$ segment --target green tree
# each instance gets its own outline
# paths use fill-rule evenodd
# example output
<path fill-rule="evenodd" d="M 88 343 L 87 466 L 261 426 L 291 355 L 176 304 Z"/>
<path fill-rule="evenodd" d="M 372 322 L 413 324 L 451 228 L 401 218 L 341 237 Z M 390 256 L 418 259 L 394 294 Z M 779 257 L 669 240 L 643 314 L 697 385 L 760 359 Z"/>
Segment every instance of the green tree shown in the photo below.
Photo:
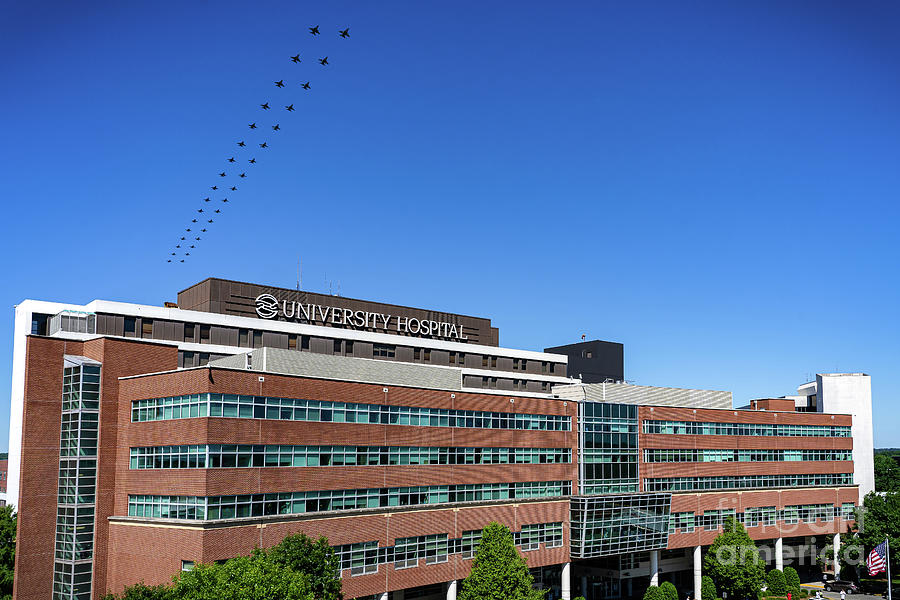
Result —
<path fill-rule="evenodd" d="M 719 592 L 727 592 L 729 598 L 736 600 L 750 597 L 755 598 L 758 594 L 765 578 L 764 561 L 760 558 L 757 546 L 747 533 L 742 524 L 733 517 L 728 517 L 725 522 L 723 532 L 717 536 L 704 558 L 703 569 L 713 580 Z"/>
<path fill-rule="evenodd" d="M 799 594 L 801 589 L 799 576 L 797 571 L 792 567 L 785 567 L 784 572 L 786 587 L 795 597 Z"/>
<path fill-rule="evenodd" d="M 11 505 L 0 507 L 0 596 L 5 600 L 12 597 L 14 571 L 16 539 L 17 515 Z"/>
<path fill-rule="evenodd" d="M 715 585 L 711 577 L 704 575 L 701 579 L 701 600 L 717 600 L 717 593 Z"/>
<path fill-rule="evenodd" d="M 662 583 L 659 587 L 661 593 L 664 600 L 679 600 L 679 595 L 676 587 L 670 582 L 667 581 Z"/>
<path fill-rule="evenodd" d="M 292 570 L 274 562 L 262 551 L 255 551 L 252 556 L 234 558 L 221 565 L 197 565 L 193 570 L 183 573 L 175 579 L 174 597 L 181 600 L 314 600 L 315 596 L 311 589 L 307 575 Z"/>
<path fill-rule="evenodd" d="M 545 592 L 533 588 L 534 580 L 527 567 L 525 559 L 520 555 L 514 544 L 513 536 L 508 528 L 493 521 L 482 531 L 482 538 L 477 548 L 470 575 L 462 582 L 459 600 L 543 600 Z"/>
<path fill-rule="evenodd" d="M 288 536 L 268 551 L 268 557 L 276 564 L 306 575 L 312 590 L 317 600 L 342 600 L 340 572 L 340 561 L 334 550 L 329 544 L 327 538 L 321 537 L 314 541 L 304 533 Z"/>
<path fill-rule="evenodd" d="M 897 463 L 891 456 L 884 454 L 876 454 L 874 457 L 874 467 L 875 489 L 880 492 L 895 492 L 900 491 L 900 467 Z"/>
<path fill-rule="evenodd" d="M 147 586 L 142 582 L 131 586 L 127 586 L 121 595 L 108 594 L 102 598 L 104 600 L 176 600 L 171 586 L 162 585 L 154 586 Z"/>
<path fill-rule="evenodd" d="M 862 507 L 858 507 L 854 512 L 855 523 L 852 529 L 857 533 L 859 541 L 863 547 L 865 557 L 876 546 L 884 541 L 886 536 L 889 538 L 891 566 L 892 573 L 900 573 L 900 554 L 894 550 L 900 549 L 900 493 L 890 492 L 881 495 L 875 492 L 871 492 L 865 496 Z"/>
<path fill-rule="evenodd" d="M 658 586 L 652 585 L 648 587 L 643 596 L 643 600 L 665 600 L 664 594 Z"/>
<path fill-rule="evenodd" d="M 777 595 L 781 596 L 787 593 L 786 579 L 784 574 L 781 570 L 773 569 L 769 571 L 767 578 L 767 591 L 774 595 Z"/>

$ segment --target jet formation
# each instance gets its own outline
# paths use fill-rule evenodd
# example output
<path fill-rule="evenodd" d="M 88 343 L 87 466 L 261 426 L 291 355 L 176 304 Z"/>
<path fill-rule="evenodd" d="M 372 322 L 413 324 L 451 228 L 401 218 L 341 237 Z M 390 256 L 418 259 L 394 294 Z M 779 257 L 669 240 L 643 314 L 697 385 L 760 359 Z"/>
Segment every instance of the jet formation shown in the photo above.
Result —
<path fill-rule="evenodd" d="M 311 84 L 310 80 L 290 82 L 293 77 L 284 77 L 274 81 L 274 95 L 291 95 L 293 90 L 301 89 L 305 91 L 311 91 Z M 280 104 L 264 98 L 256 110 L 265 111 L 277 110 L 277 106 L 284 106 L 285 113 L 291 113 L 297 111 L 295 98 L 287 97 L 283 100 L 295 101 L 287 104 Z M 190 252 L 182 252 L 186 249 L 181 245 L 187 238 L 181 234 L 173 250 L 168 254 L 167 263 L 185 263 L 185 257 L 191 256 Z M 246 180 L 249 176 L 246 171 L 227 171 L 217 172 L 217 176 L 231 182 L 232 178 Z M 257 165 L 257 160 L 254 156 L 231 156 L 224 159 L 229 165 L 244 159 L 250 165 Z M 322 35 L 318 25 L 308 27 L 309 34 L 316 39 Z M 349 27 L 337 30 L 338 38 L 347 40 L 350 36 Z M 294 65 L 302 64 L 301 53 L 286 57 Z M 248 139 L 261 149 L 269 149 L 268 141 Z M 258 125 L 255 120 L 247 126 L 255 135 L 265 123 Z M 198 218 L 192 218 L 188 227 L 183 229 L 183 233 L 192 233 L 191 225 L 199 223 Z M 282 123 L 270 122 L 272 132 L 282 131 Z M 251 148 L 243 138 L 235 143 L 239 149 Z M 324 56 L 317 61 L 322 66 L 330 66 L 329 56 Z M 195 249 L 201 237 L 197 236 L 193 238 L 194 244 L 190 244 L 188 249 Z M 202 198 L 201 203 L 210 203 L 213 199 L 213 195 Z M 223 205 L 229 203 L 229 198 L 224 196 L 219 199 Z M 223 214 L 223 207 L 214 209 L 214 214 Z M 216 193 L 220 188 L 213 184 L 209 189 Z M 232 192 L 236 192 L 238 188 L 233 185 L 227 187 Z M 200 214 L 204 213 L 204 208 L 198 208 L 195 213 Z M 205 221 L 210 225 L 214 223 L 214 219 L 210 218 Z M 199 231 L 204 234 L 208 230 L 204 227 Z M 291 89 L 291 85 L 299 86 Z"/>

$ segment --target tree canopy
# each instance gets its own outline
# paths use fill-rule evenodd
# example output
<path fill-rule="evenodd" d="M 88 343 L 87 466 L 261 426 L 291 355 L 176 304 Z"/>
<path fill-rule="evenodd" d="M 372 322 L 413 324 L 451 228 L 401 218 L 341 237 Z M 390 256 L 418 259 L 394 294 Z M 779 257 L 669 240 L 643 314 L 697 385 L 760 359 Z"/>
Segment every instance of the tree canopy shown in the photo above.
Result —
<path fill-rule="evenodd" d="M 512 534 L 508 528 L 493 521 L 482 531 L 482 538 L 477 548 L 471 571 L 468 577 L 462 582 L 459 600 L 543 600 L 545 592 L 533 588 L 534 580 L 527 567 L 526 561 L 519 553 L 515 546 Z"/>
<path fill-rule="evenodd" d="M 126 588 L 121 595 L 107 595 L 104 600 L 272 600 L 342 600 L 339 560 L 324 537 L 314 541 L 303 533 L 286 537 L 281 543 L 268 550 L 257 549 L 249 556 L 236 557 L 220 564 L 198 564 L 190 571 L 179 573 L 173 579 L 173 585 L 147 586 L 142 583 Z"/>
<path fill-rule="evenodd" d="M 882 492 L 896 492 L 900 491 L 900 467 L 897 463 L 891 456 L 884 454 L 876 454 L 874 457 L 874 466 L 875 490 Z"/>
<path fill-rule="evenodd" d="M 12 597 L 15 559 L 17 516 L 12 506 L 7 505 L 0 507 L 0 597 L 4 600 Z"/>
<path fill-rule="evenodd" d="M 703 571 L 712 578 L 719 593 L 727 593 L 730 599 L 756 598 L 765 579 L 765 564 L 759 555 L 757 546 L 747 533 L 742 524 L 733 517 L 728 517 L 725 522 L 723 532 L 717 536 L 704 558 Z"/>
<path fill-rule="evenodd" d="M 855 522 L 853 529 L 858 533 L 858 538 L 864 549 L 863 556 L 867 556 L 870 551 L 888 537 L 891 550 L 890 555 L 892 573 L 900 573 L 900 542 L 900 492 L 890 492 L 883 495 L 871 492 L 865 496 L 862 507 L 857 507 L 854 513 Z"/>

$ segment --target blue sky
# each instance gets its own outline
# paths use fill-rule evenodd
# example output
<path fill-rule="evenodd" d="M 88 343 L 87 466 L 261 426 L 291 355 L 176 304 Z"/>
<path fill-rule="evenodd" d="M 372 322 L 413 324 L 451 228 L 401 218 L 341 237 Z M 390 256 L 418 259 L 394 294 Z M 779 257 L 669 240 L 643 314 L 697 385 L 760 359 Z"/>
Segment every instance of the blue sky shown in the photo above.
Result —
<path fill-rule="evenodd" d="M 6 448 L 14 304 L 25 298 L 83 302 L 98 298 L 160 305 L 207 275 L 293 287 L 299 255 L 306 289 L 326 292 L 328 279 L 345 295 L 490 317 L 500 329 L 501 345 L 533 349 L 576 341 L 583 335 L 625 343 L 627 377 L 641 384 L 733 390 L 736 401 L 790 393 L 814 372 L 865 371 L 873 376 L 876 446 L 900 446 L 898 353 L 897 198 L 900 187 L 900 48 L 898 3 L 794 2 L 333 2 L 311 3 L 56 2 L 9 4 L 0 25 L 0 111 L 5 116 L 0 155 L 6 317 L 0 323 L 0 447 Z M 187 262 L 168 265 L 165 257 L 221 172 L 232 155 L 258 158 L 223 212 Z M 244 138 L 272 146 L 249 153 L 234 144 Z M 314 39 L 305 28 L 316 23 L 325 34 Z M 341 41 L 335 31 L 350 26 L 351 39 Z M 278 109 L 263 113 L 258 104 L 267 101 Z"/>

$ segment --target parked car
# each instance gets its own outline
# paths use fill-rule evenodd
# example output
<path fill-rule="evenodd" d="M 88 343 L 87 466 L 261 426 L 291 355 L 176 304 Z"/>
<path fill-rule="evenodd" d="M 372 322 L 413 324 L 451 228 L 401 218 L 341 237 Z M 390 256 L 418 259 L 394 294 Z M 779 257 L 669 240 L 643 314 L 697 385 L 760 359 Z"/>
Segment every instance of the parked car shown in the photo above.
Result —
<path fill-rule="evenodd" d="M 860 593 L 860 590 L 856 583 L 845 580 L 831 580 L 824 583 L 824 590 L 830 592 L 832 591 L 837 592 L 844 591 L 848 594 Z"/>

